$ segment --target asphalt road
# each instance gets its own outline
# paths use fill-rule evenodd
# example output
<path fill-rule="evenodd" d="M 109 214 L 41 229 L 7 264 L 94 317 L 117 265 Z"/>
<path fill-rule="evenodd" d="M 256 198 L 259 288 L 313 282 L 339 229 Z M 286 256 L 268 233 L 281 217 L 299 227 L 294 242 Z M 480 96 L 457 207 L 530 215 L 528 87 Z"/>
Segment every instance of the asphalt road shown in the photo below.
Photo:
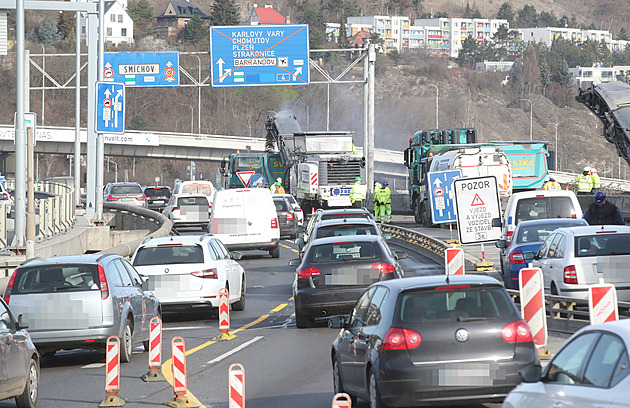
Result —
<path fill-rule="evenodd" d="M 229 340 L 220 340 L 217 317 L 207 312 L 192 314 L 165 314 L 163 334 L 163 371 L 168 378 L 171 372 L 170 345 L 172 337 L 181 336 L 186 341 L 189 397 L 193 403 L 198 401 L 205 407 L 228 407 L 228 368 L 233 363 L 241 363 L 245 368 L 245 391 L 247 406 L 260 408 L 329 407 L 333 397 L 330 346 L 338 331 L 326 328 L 325 321 L 313 328 L 299 330 L 295 327 L 291 287 L 295 269 L 288 266 L 288 260 L 297 257 L 292 242 L 283 241 L 280 259 L 272 259 L 264 252 L 247 252 L 242 262 L 247 274 L 246 310 L 242 312 L 231 312 L 231 335 Z M 59 352 L 55 357 L 43 357 L 38 408 L 76 407 L 96 407 L 105 397 L 105 370 L 103 353 L 80 351 Z M 143 352 L 141 346 L 136 348 L 132 361 L 121 365 L 121 385 L 119 395 L 127 400 L 126 407 L 140 407 L 159 406 L 173 397 L 172 387 L 168 382 L 146 383 L 139 378 L 148 371 L 148 354 Z M 401 261 L 407 276 L 440 273 L 441 267 L 419 254 L 408 251 L 409 258 Z M 13 407 L 13 401 L 2 401 L 0 407 Z M 358 407 L 367 407 L 367 402 L 359 400 Z M 407 251 L 392 242 L 393 249 Z M 497 408 L 500 404 L 488 404 L 484 407 Z M 557 339 L 558 346 L 563 339 Z"/>

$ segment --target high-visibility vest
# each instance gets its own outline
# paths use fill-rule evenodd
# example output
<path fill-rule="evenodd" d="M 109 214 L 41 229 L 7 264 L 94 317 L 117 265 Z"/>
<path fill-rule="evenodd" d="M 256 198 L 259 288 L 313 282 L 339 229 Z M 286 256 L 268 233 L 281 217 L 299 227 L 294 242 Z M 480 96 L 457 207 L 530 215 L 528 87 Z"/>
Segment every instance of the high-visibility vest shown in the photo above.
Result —
<path fill-rule="evenodd" d="M 381 189 L 381 184 L 379 183 L 375 183 L 374 193 L 373 198 L 375 205 L 379 205 L 378 196 Z"/>
<path fill-rule="evenodd" d="M 380 189 L 377 198 L 380 204 L 387 204 L 391 203 L 391 192 L 390 188 L 387 186 Z"/>
<path fill-rule="evenodd" d="M 356 181 L 351 189 L 349 199 L 350 197 L 351 203 L 353 203 L 360 200 L 359 196 L 360 194 L 359 187 L 361 186 L 361 182 L 360 181 Z"/>
<path fill-rule="evenodd" d="M 592 178 L 588 175 L 580 174 L 576 177 L 576 181 L 578 185 L 578 192 L 583 192 L 587 193 L 591 191 L 593 183 L 592 182 Z"/>
<path fill-rule="evenodd" d="M 592 187 L 595 189 L 599 189 L 601 184 L 600 183 L 600 178 L 598 174 L 596 173 L 592 173 L 594 174 L 591 174 L 592 183 Z"/>
<path fill-rule="evenodd" d="M 561 190 L 561 186 L 558 182 L 552 181 L 547 181 L 543 187 L 543 190 Z"/>

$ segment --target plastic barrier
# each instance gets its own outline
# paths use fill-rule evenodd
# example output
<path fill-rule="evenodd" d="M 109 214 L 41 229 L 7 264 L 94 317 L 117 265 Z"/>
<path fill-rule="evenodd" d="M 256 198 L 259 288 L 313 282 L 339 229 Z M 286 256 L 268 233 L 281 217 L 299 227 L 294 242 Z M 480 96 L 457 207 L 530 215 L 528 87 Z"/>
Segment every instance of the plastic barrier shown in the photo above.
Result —
<path fill-rule="evenodd" d="M 245 390 L 244 367 L 239 363 L 235 363 L 229 366 L 229 408 L 245 408 Z"/>
<path fill-rule="evenodd" d="M 461 248 L 446 248 L 445 251 L 445 269 L 447 275 L 465 275 L 464 264 L 464 250 Z"/>
<path fill-rule="evenodd" d="M 530 327 L 534 343 L 538 349 L 541 357 L 549 357 L 549 350 L 547 347 L 548 335 L 544 295 L 543 276 L 540 268 L 525 268 L 520 270 L 519 275 L 519 285 L 521 304 L 521 311 L 524 319 Z"/>
<path fill-rule="evenodd" d="M 229 307 L 229 293 L 227 289 L 223 288 L 219 290 L 219 329 L 222 334 L 227 334 L 230 328 Z"/>
<path fill-rule="evenodd" d="M 162 404 L 177 408 L 184 407 L 191 408 L 199 406 L 191 403 L 191 402 L 187 397 L 187 383 L 186 364 L 185 343 L 183 338 L 178 336 L 173 338 L 171 343 L 172 351 L 172 371 L 174 398 Z"/>
<path fill-rule="evenodd" d="M 119 407 L 125 405 L 126 401 L 124 399 L 117 395 L 120 388 L 120 341 L 118 337 L 114 336 L 110 336 L 107 340 L 106 347 L 106 378 L 105 389 L 107 397 L 98 405 L 102 407 Z"/>
<path fill-rule="evenodd" d="M 337 393 L 333 398 L 332 404 L 332 408 L 351 408 L 352 406 L 352 402 L 351 398 L 348 394 L 344 393 Z"/>
<path fill-rule="evenodd" d="M 162 330 L 162 322 L 160 318 L 156 316 L 151 319 L 150 324 L 149 352 L 148 354 L 150 371 L 143 375 L 140 378 L 146 382 L 154 382 L 167 381 L 161 372 Z"/>
<path fill-rule="evenodd" d="M 597 324 L 611 321 L 615 321 L 619 319 L 617 298 L 616 289 L 614 285 L 601 282 L 601 283 L 593 285 L 589 287 L 589 314 L 591 324 Z"/>

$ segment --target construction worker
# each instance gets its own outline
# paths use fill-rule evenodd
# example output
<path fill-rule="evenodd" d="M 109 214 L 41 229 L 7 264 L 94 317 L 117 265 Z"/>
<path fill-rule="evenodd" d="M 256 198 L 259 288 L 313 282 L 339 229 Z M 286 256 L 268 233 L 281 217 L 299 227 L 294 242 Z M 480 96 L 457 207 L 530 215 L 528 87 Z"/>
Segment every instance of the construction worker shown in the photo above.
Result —
<path fill-rule="evenodd" d="M 562 189 L 560 184 L 558 182 L 557 183 L 553 177 L 550 177 L 548 181 L 544 184 L 543 189 L 544 190 L 560 190 Z"/>
<path fill-rule="evenodd" d="M 276 181 L 270 188 L 272 194 L 285 194 L 285 191 L 281 184 L 282 182 L 282 180 L 279 176 Z"/>
<path fill-rule="evenodd" d="M 584 213 L 583 218 L 591 225 L 625 225 L 625 224 L 619 209 L 614 203 L 607 201 L 606 194 L 602 191 L 598 191 L 595 195 L 593 203 L 590 204 L 588 208 Z"/>
<path fill-rule="evenodd" d="M 593 182 L 590 173 L 590 167 L 586 166 L 583 170 L 583 172 L 576 177 L 575 181 L 577 184 L 577 192 L 579 195 L 590 194 L 592 187 Z"/>
<path fill-rule="evenodd" d="M 355 181 L 355 182 L 352 188 L 351 189 L 349 197 L 353 208 L 361 208 L 363 204 L 361 195 L 361 178 L 356 176 Z"/>
<path fill-rule="evenodd" d="M 600 191 L 601 181 L 600 182 L 600 177 L 597 173 L 597 171 L 595 168 L 591 168 L 590 171 L 592 182 L 592 187 L 591 194 L 596 194 L 597 191 Z"/>
<path fill-rule="evenodd" d="M 377 181 L 375 181 L 374 186 L 373 200 L 374 206 L 374 212 L 375 220 L 378 222 L 382 222 L 381 217 L 385 214 L 380 211 L 382 207 L 378 199 L 379 197 L 379 192 L 381 188 L 381 184 Z"/>
<path fill-rule="evenodd" d="M 385 181 L 382 185 L 379 196 L 380 198 L 381 210 L 382 218 L 384 218 L 383 222 L 391 223 L 391 191 L 388 186 L 388 182 Z"/>

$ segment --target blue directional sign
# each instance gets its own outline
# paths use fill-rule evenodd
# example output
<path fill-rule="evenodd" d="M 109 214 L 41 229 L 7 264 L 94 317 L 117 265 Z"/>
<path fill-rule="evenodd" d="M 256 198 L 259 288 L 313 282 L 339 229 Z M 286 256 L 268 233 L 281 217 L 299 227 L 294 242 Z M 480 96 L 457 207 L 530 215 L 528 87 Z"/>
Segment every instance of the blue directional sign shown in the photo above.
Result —
<path fill-rule="evenodd" d="M 124 83 L 126 87 L 150 87 L 179 86 L 179 53 L 175 51 L 169 51 L 167 52 L 106 52 L 104 59 L 104 68 L 103 75 L 104 81 L 119 82 Z"/>
<path fill-rule="evenodd" d="M 310 83 L 309 60 L 309 38 L 307 25 L 258 25 L 254 26 L 210 26 L 210 43 L 212 87 L 290 85 L 306 85 Z"/>
<path fill-rule="evenodd" d="M 252 175 L 249 181 L 249 186 L 254 187 L 264 187 L 265 183 L 265 179 L 263 175 L 256 173 Z"/>
<path fill-rule="evenodd" d="M 455 207 L 455 195 L 453 187 L 453 181 L 457 178 L 462 178 L 462 173 L 460 168 L 455 170 L 437 171 L 429 172 L 427 175 L 428 186 L 433 223 L 438 224 L 442 223 L 455 222 L 457 219 Z"/>
<path fill-rule="evenodd" d="M 96 82 L 97 89 L 96 126 L 96 133 L 124 134 L 125 130 L 125 87 L 123 83 L 105 82 Z"/>

